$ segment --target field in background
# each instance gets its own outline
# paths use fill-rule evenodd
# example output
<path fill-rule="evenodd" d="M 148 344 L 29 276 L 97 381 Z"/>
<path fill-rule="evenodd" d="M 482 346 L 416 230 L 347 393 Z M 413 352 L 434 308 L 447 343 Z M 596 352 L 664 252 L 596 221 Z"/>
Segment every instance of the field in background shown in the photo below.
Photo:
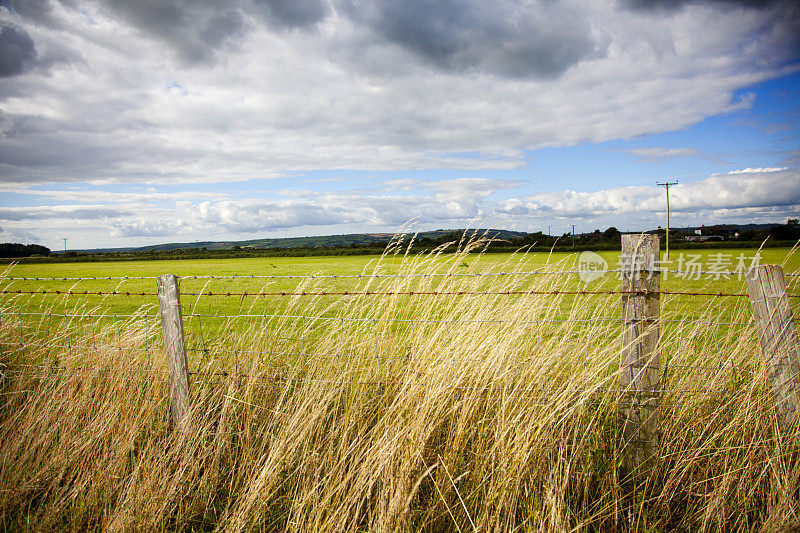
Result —
<path fill-rule="evenodd" d="M 90 277 L 155 276 L 171 273 L 182 277 L 185 291 L 211 290 L 291 291 L 298 287 L 298 280 L 286 279 L 243 279 L 233 283 L 229 280 L 212 281 L 209 285 L 207 279 L 195 280 L 191 276 L 267 276 L 352 275 L 382 273 L 396 273 L 404 261 L 403 249 L 398 254 L 381 257 L 363 256 L 292 257 L 165 261 L 146 261 L 49 264 L 22 264 L 7 268 L 6 276 L 35 278 L 40 277 L 56 277 L 77 278 Z M 693 267 L 706 272 L 715 264 L 720 271 L 734 271 L 743 259 L 746 268 L 758 252 L 761 264 L 783 264 L 786 273 L 800 269 L 800 254 L 791 254 L 789 248 L 741 249 L 720 248 L 705 250 L 672 250 L 671 263 L 663 265 L 668 269 L 691 271 Z M 558 265 L 562 268 L 575 269 L 580 253 L 555 252 L 551 254 L 538 252 L 527 254 L 498 254 L 462 256 L 452 272 L 497 272 L 508 269 L 523 271 L 537 270 L 547 265 Z M 9 290 L 36 290 L 44 288 L 60 290 L 154 292 L 155 280 L 133 280 L 98 280 L 51 282 L 19 281 L 6 285 Z M 668 273 L 662 277 L 662 286 L 721 292 L 743 292 L 744 280 L 736 276 L 680 275 Z M 153 304 L 152 298 L 131 299 L 115 302 L 109 297 L 102 300 L 104 309 L 128 311 L 140 305 Z M 575 287 L 610 286 L 614 284 L 614 275 L 610 274 L 588 285 L 580 282 L 577 274 L 571 277 Z M 326 280 L 325 288 L 333 290 L 356 287 L 353 279 Z M 611 269 L 618 268 L 620 252 L 598 252 L 607 262 Z M 405 259 L 405 266 L 414 259 L 425 260 L 413 254 Z M 438 259 L 444 263 L 448 262 L 449 254 Z M 79 298 L 81 304 L 87 303 L 88 298 Z"/>
<path fill-rule="evenodd" d="M 168 262 L 17 265 L 6 277 L 180 276 L 192 385 L 192 416 L 187 430 L 172 432 L 156 296 L 2 294 L 2 407 L 0 411 L 0 509 L 5 527 L 22 530 L 108 528 L 373 531 L 394 530 L 771 530 L 799 525 L 798 434 L 783 435 L 776 429 L 747 297 L 708 295 L 745 293 L 743 278 L 665 273 L 661 290 L 702 294 L 663 295 L 660 351 L 663 370 L 661 461 L 643 488 L 627 495 L 619 476 L 618 383 L 621 299 L 613 272 L 587 285 L 574 272 L 577 256 L 569 254 L 407 256 L 200 260 Z M 155 292 L 154 279 L 140 280 L 1 280 L 4 291 Z M 701 270 L 735 270 L 739 253 L 751 259 L 756 250 L 696 251 Z M 800 269 L 800 258 L 785 249 L 762 250 L 761 263 L 783 263 L 786 273 Z M 355 276 L 372 273 L 405 277 L 194 279 L 187 276 Z M 797 277 L 788 277 L 789 293 L 797 294 Z M 613 270 L 620 254 L 603 253 Z M 551 274 L 477 275 L 535 271 Z M 270 296 L 231 295 L 262 291 Z M 721 255 L 729 254 L 730 264 L 720 265 Z"/>

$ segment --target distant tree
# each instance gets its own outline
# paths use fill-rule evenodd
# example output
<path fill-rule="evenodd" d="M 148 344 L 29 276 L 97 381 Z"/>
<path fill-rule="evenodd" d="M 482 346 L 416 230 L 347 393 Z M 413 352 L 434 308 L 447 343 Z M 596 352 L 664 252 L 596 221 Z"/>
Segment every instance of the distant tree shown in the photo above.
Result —
<path fill-rule="evenodd" d="M 30 255 L 39 255 L 44 256 L 49 255 L 51 251 L 49 248 L 40 245 L 33 244 L 25 246 Z"/>
<path fill-rule="evenodd" d="M 610 241 L 614 241 L 620 238 L 621 233 L 617 228 L 612 226 L 607 229 L 603 233 L 605 238 Z"/>
<path fill-rule="evenodd" d="M 800 239 L 800 226 L 798 226 L 795 220 L 794 224 L 790 218 L 786 225 L 778 225 L 771 228 L 770 227 L 769 234 L 773 239 L 780 240 L 796 240 Z"/>
<path fill-rule="evenodd" d="M 50 249 L 40 245 L 26 245 L 19 243 L 0 243 L 0 257 L 6 258 L 15 257 L 29 257 L 35 255 L 45 256 L 51 253 Z"/>

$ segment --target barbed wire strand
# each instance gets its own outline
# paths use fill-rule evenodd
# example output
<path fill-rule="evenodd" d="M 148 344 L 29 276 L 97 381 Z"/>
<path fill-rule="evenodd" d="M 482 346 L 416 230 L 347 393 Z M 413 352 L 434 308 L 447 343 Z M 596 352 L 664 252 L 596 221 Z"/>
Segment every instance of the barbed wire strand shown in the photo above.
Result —
<path fill-rule="evenodd" d="M 69 376 L 93 379 L 98 379 L 110 381 L 134 381 L 151 383 L 155 380 L 145 377 L 106 376 L 86 373 L 78 373 L 70 371 L 60 372 L 32 372 L 24 370 L 16 370 L 10 369 L 6 370 L 0 369 L 0 373 L 19 374 L 24 374 L 27 376 L 33 376 L 39 378 L 51 379 L 60 377 Z"/>
<path fill-rule="evenodd" d="M 163 348 L 128 347 L 121 347 L 110 345 L 76 345 L 69 342 L 65 344 L 36 343 L 32 342 L 15 342 L 1 341 L 0 345 L 12 347 L 16 346 L 23 347 L 29 347 L 55 349 L 65 349 L 72 350 L 74 349 L 97 350 L 101 349 L 106 350 L 119 350 L 145 352 L 164 352 Z"/>
<path fill-rule="evenodd" d="M 512 271 L 468 273 L 435 272 L 429 273 L 394 274 L 320 274 L 298 275 L 258 275 L 254 274 L 228 275 L 195 275 L 177 276 L 181 279 L 199 280 L 204 279 L 218 280 L 273 279 L 317 280 L 322 279 L 380 279 L 409 278 L 444 277 L 480 277 L 554 275 L 624 273 L 631 269 L 606 269 L 598 270 L 570 269 L 552 271 L 546 270 Z M 122 276 L 68 277 L 31 277 L 27 276 L 17 277 L 9 276 L 0 279 L 10 281 L 92 281 L 113 280 L 117 281 L 140 280 L 155 280 L 159 276 Z M 747 270 L 706 270 L 692 269 L 686 270 L 664 269 L 657 269 L 653 272 L 674 274 L 682 276 L 707 275 L 712 276 L 743 276 L 747 274 Z M 788 277 L 795 277 L 800 276 L 800 272 L 784 273 Z"/>
<path fill-rule="evenodd" d="M 582 270 L 561 270 L 557 271 L 535 270 L 533 271 L 524 271 L 465 273 L 443 273 L 439 272 L 431 273 L 396 274 L 319 274 L 297 275 L 250 275 L 246 274 L 238 275 L 197 275 L 177 276 L 181 279 L 201 280 L 214 279 L 224 280 L 247 279 L 295 279 L 300 280 L 333 279 L 419 278 L 432 277 L 482 277 L 528 275 L 543 275 L 580 274 Z M 158 276 L 135 276 L 101 277 L 12 277 L 0 278 L 0 280 L 19 281 L 88 281 L 111 280 L 154 280 Z M 595 273 L 618 273 L 622 270 L 608 270 L 591 271 Z"/>
<path fill-rule="evenodd" d="M 454 290 L 440 291 L 316 291 L 290 292 L 216 292 L 211 291 L 203 293 L 191 292 L 182 292 L 180 296 L 205 297 L 265 297 L 269 296 L 286 297 L 329 296 L 484 296 L 506 295 L 510 296 L 561 295 L 626 295 L 631 296 L 654 295 L 698 296 L 717 297 L 749 297 L 748 293 L 742 293 L 674 291 L 620 290 L 517 290 L 495 291 L 458 291 Z M 17 290 L 1 290 L 0 294 L 43 294 L 90 296 L 158 296 L 156 292 L 127 292 L 117 291 L 105 292 L 101 291 Z M 800 298 L 800 295 L 788 295 L 789 298 Z"/>
<path fill-rule="evenodd" d="M 411 355 L 368 355 L 364 354 L 324 353 L 280 351 L 266 351 L 238 350 L 238 353 L 250 355 L 292 356 L 310 358 L 336 358 L 347 359 L 354 358 L 375 360 L 380 359 L 419 360 L 453 363 L 460 362 L 486 362 L 486 359 L 470 358 L 440 358 Z M 584 366 L 621 366 L 620 361 L 534 361 L 512 360 L 499 360 L 498 363 L 515 364 L 537 366 L 561 365 Z M 660 369 L 686 369 L 718 371 L 735 367 L 734 363 L 715 366 L 681 365 L 672 365 L 668 364 L 659 366 Z M 211 353 L 218 354 L 230 354 L 235 350 L 210 348 Z M 740 367 L 739 370 L 743 371 L 754 372 L 755 370 Z M 190 347 L 187 351 L 201 351 L 201 349 Z"/>
<path fill-rule="evenodd" d="M 446 385 L 436 384 L 437 387 L 452 390 L 485 391 L 509 391 L 513 393 L 527 392 L 556 394 L 577 393 L 602 394 L 615 393 L 638 396 L 672 394 L 679 394 L 683 395 L 700 394 L 714 395 L 723 394 L 739 394 L 725 389 L 642 389 L 620 388 L 563 388 L 541 387 L 510 388 L 508 383 L 495 383 L 471 386 L 463 385 Z M 269 377 L 247 374 L 233 375 L 229 373 L 202 373 L 190 372 L 189 375 L 211 375 L 217 377 L 243 377 L 265 381 L 287 383 L 291 382 L 312 383 L 318 383 L 337 386 L 350 385 L 361 385 L 381 387 L 392 386 L 404 387 L 410 385 L 425 387 L 430 387 L 435 384 L 426 381 L 342 380 L 315 378 L 276 376 Z M 43 368 L 56 371 L 41 372 L 32 374 L 49 376 L 68 375 L 77 375 L 85 377 L 107 377 L 97 375 L 96 372 L 104 372 L 120 374 L 132 373 L 145 374 L 152 373 L 147 370 L 136 371 L 110 368 L 89 368 L 79 367 L 75 368 L 35 366 L 29 365 L 1 365 L 0 369 L 5 372 L 24 372 L 30 368 Z"/>
<path fill-rule="evenodd" d="M 323 321 L 423 323 L 441 323 L 464 324 L 472 323 L 503 324 L 570 323 L 605 322 L 623 322 L 623 317 L 594 317 L 582 319 L 542 319 L 520 320 L 488 319 L 406 319 L 386 317 L 371 318 L 367 317 L 345 317 L 310 315 L 260 314 L 242 314 L 228 315 L 187 313 L 181 315 L 184 320 L 196 317 L 215 319 L 297 319 Z M 120 314 L 63 314 L 57 313 L 5 311 L 4 314 L 16 316 L 30 316 L 87 319 L 92 318 L 158 320 L 160 315 Z M 651 321 L 665 323 L 700 324 L 712 326 L 752 326 L 754 322 L 737 322 L 715 321 L 699 319 L 680 319 L 658 318 Z"/>
<path fill-rule="evenodd" d="M 17 369 L 42 369 L 40 370 L 71 372 L 81 373 L 81 375 L 92 375 L 85 372 L 92 371 L 118 373 L 150 374 L 167 375 L 169 372 L 165 370 L 133 368 L 123 369 L 108 367 L 71 367 L 36 364 L 4 363 L 0 363 L 0 371 L 8 369 L 14 370 Z"/>
<path fill-rule="evenodd" d="M 71 372 L 32 372 L 24 370 L 0 369 L 0 372 L 19 374 L 37 378 L 53 379 L 65 376 L 98 379 L 107 381 L 152 383 L 154 378 L 142 377 L 134 377 L 134 378 Z M 644 404 L 638 403 L 616 402 L 614 403 L 622 407 L 644 406 L 651 409 L 660 408 L 681 408 L 688 407 L 692 409 L 710 410 L 720 412 L 732 411 L 736 406 L 727 405 L 743 394 L 737 393 L 731 393 L 727 399 L 703 398 L 704 402 L 717 402 L 724 401 L 726 405 L 706 405 L 698 404 L 652 403 Z M 270 383 L 256 383 L 248 382 L 245 388 L 279 388 L 283 390 L 296 390 L 326 392 L 338 391 L 341 389 L 328 387 L 312 387 L 291 385 L 289 381 L 274 382 Z M 515 394 L 507 394 L 503 396 L 490 396 L 482 398 L 486 402 L 507 401 L 517 395 L 532 392 L 542 392 L 541 390 L 524 389 L 512 391 Z M 347 391 L 349 393 L 377 395 L 385 394 L 385 391 L 372 388 L 354 388 Z M 552 407 L 553 401 L 541 402 L 534 402 L 526 401 L 525 407 L 537 406 Z M 190 382 L 195 386 L 207 385 L 209 381 L 194 380 Z M 719 390 L 713 396 L 720 396 L 729 392 Z M 217 381 L 212 384 L 228 384 L 229 380 Z M 474 390 L 470 388 L 452 388 L 448 390 Z M 633 440 L 639 442 L 652 442 L 656 443 L 659 441 L 642 441 L 638 439 Z M 594 392 L 616 392 L 614 390 Z"/>
<path fill-rule="evenodd" d="M 129 318 L 146 319 L 156 319 L 161 316 L 158 314 L 104 314 L 82 313 L 62 313 L 40 312 L 29 312 L 3 311 L 3 314 L 18 316 L 60 317 L 63 318 L 87 318 L 85 319 L 96 318 L 127 319 Z"/>
<path fill-rule="evenodd" d="M 187 352 L 200 353 L 207 357 L 208 355 L 235 354 L 270 356 L 285 356 L 302 357 L 308 359 L 333 358 L 342 359 L 395 360 L 403 360 L 426 361 L 440 363 L 487 363 L 486 359 L 456 357 L 452 358 L 440 357 L 430 357 L 415 355 L 383 355 L 332 353 L 327 353 L 263 350 L 250 350 L 228 349 L 187 346 Z M 131 347 L 108 345 L 88 345 L 58 344 L 27 342 L 12 342 L 2 341 L 0 346 L 15 347 L 27 347 L 51 349 L 74 349 L 120 351 L 125 351 L 151 353 L 164 353 L 164 348 Z M 539 361 L 535 360 L 505 360 L 501 359 L 492 361 L 499 364 L 538 366 L 597 366 L 618 367 L 622 364 L 618 361 L 609 361 L 587 360 L 582 361 L 564 360 Z M 726 368 L 736 368 L 732 363 L 715 366 L 681 365 L 660 364 L 659 369 L 670 369 L 720 371 Z M 753 372 L 756 370 L 739 367 L 740 371 Z M 219 375 L 227 375 L 230 373 L 222 371 Z M 237 374 L 243 378 L 249 374 Z"/>

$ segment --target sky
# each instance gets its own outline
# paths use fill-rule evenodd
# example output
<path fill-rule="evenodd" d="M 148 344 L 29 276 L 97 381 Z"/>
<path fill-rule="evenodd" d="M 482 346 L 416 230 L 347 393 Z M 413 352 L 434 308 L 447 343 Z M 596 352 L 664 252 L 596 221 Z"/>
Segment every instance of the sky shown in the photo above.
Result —
<path fill-rule="evenodd" d="M 670 189 L 671 225 L 784 222 L 800 215 L 800 6 L 791 1 L 597 0 L 437 0 L 137 0 L 0 0 L 0 241 L 43 244 L 53 249 L 79 249 L 149 245 L 159 243 L 474 227 L 562 233 L 614 227 L 635 232 L 665 225 L 665 191 L 657 182 L 679 182 Z"/>

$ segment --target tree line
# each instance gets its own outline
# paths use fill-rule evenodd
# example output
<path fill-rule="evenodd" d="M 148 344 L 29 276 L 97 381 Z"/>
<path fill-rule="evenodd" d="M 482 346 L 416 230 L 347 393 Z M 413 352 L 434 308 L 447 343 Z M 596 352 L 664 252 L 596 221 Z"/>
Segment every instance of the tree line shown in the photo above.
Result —
<path fill-rule="evenodd" d="M 19 243 L 0 243 L 0 257 L 5 258 L 27 257 L 36 256 L 48 256 L 51 254 L 51 250 L 44 246 L 33 244 L 26 245 Z"/>
<path fill-rule="evenodd" d="M 65 262 L 170 259 L 240 258 L 293 256 L 360 255 L 381 254 L 389 244 L 389 239 L 367 243 L 353 243 L 349 245 L 313 245 L 265 248 L 235 245 L 228 248 L 210 249 L 206 247 L 180 248 L 165 250 L 150 249 L 129 251 L 93 252 L 70 251 L 53 253 L 49 248 L 34 244 L 0 243 L 0 258 L 27 258 L 25 262 Z M 547 235 L 540 231 L 517 237 L 497 238 L 490 232 L 473 236 L 489 239 L 480 250 L 492 252 L 513 252 L 522 249 L 537 251 L 618 250 L 621 242 L 621 233 L 615 226 L 602 230 L 575 235 L 566 232 L 562 236 Z M 767 246 L 790 246 L 800 239 L 800 226 L 797 219 L 789 219 L 786 224 L 764 228 L 739 230 L 735 232 L 726 229 L 723 247 L 732 248 L 757 246 L 767 240 Z M 473 234 L 469 232 L 454 231 L 433 237 L 422 236 L 413 241 L 413 252 L 424 253 L 438 249 L 449 243 L 467 242 Z M 703 248 L 720 246 L 720 242 L 689 242 L 690 234 L 675 230 L 670 230 L 671 248 Z M 724 227 L 708 226 L 703 229 L 713 233 L 715 229 Z M 660 228 L 651 232 L 664 235 L 666 231 Z M 411 236 L 406 236 L 404 240 L 405 246 L 410 242 Z M 446 250 L 454 250 L 453 245 Z"/>

